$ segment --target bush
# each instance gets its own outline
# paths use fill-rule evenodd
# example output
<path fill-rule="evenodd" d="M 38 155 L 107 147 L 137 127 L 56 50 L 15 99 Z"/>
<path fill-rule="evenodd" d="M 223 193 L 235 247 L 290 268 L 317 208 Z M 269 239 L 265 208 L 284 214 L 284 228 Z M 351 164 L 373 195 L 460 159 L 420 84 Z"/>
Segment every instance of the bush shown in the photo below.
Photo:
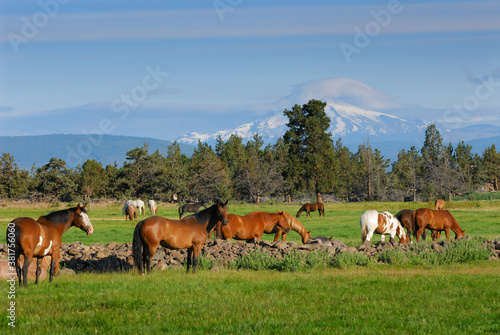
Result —
<path fill-rule="evenodd" d="M 340 269 L 357 265 L 360 266 L 368 266 L 374 262 L 372 258 L 363 253 L 354 252 L 354 253 L 345 252 L 341 253 L 338 253 L 332 260 L 330 264 L 332 266 Z"/>

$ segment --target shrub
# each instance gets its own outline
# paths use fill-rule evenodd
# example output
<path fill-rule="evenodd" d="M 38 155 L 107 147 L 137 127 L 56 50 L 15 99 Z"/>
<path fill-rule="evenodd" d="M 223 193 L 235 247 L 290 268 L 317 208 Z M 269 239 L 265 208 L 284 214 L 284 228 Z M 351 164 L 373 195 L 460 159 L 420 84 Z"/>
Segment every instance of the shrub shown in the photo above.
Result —
<path fill-rule="evenodd" d="M 338 253 L 332 260 L 330 265 L 340 269 L 357 265 L 360 266 L 367 266 L 373 263 L 373 261 L 370 257 L 363 253 L 354 252 L 354 253 L 345 252 L 341 253 Z"/>

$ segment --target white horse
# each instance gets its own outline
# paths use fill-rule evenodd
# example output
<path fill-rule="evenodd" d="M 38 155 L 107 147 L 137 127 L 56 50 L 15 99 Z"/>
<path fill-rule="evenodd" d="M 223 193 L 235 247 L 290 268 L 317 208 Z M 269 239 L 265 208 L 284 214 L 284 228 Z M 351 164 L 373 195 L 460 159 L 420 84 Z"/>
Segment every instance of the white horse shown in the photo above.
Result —
<path fill-rule="evenodd" d="M 137 199 L 136 201 L 135 199 L 135 204 L 138 212 L 143 215 L 145 215 L 145 204 L 141 199 Z"/>
<path fill-rule="evenodd" d="M 137 200 L 129 200 L 124 203 L 122 210 L 122 214 L 125 215 L 126 211 L 126 209 L 129 205 L 133 205 L 137 208 L 137 212 L 140 214 L 144 215 L 145 213 L 145 206 L 143 201 L 139 199 Z"/>
<path fill-rule="evenodd" d="M 157 214 L 158 210 L 157 207 L 157 203 L 153 200 L 149 200 L 148 203 L 148 205 L 150 212 L 151 215 Z"/>
<path fill-rule="evenodd" d="M 361 234 L 362 242 L 369 245 L 374 233 L 380 234 L 383 236 L 389 233 L 391 243 L 394 243 L 394 236 L 398 236 L 400 240 L 400 243 L 409 243 L 409 237 L 405 232 L 400 222 L 389 212 L 380 213 L 374 210 L 369 210 L 362 215 L 360 219 Z"/>

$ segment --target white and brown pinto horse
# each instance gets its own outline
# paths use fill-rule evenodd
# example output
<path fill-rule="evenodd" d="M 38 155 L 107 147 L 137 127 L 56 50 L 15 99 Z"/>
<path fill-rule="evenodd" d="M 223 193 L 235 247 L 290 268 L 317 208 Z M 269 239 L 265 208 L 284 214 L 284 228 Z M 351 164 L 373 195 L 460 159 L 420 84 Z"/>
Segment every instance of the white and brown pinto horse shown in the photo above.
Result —
<path fill-rule="evenodd" d="M 394 238 L 397 234 L 400 240 L 400 243 L 408 243 L 410 240 L 403 227 L 399 221 L 389 212 L 380 213 L 374 210 L 368 210 L 360 217 L 361 234 L 362 242 L 369 245 L 374 233 L 382 235 L 389 234 L 391 243 L 395 242 Z"/>

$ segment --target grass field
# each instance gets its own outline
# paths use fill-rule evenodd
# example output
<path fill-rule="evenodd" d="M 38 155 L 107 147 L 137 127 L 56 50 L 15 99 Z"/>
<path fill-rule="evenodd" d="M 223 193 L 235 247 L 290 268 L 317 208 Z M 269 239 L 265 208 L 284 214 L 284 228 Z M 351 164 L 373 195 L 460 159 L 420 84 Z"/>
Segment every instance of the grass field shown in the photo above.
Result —
<path fill-rule="evenodd" d="M 15 299 L 1 299 L 0 320 L 0 334 L 9 331 L 7 309 L 11 301 L 16 301 L 16 331 L 25 334 L 84 334 L 95 333 L 146 334 L 161 332 L 176 334 L 242 334 L 255 333 L 314 334 L 318 333 L 339 334 L 367 334 L 390 333 L 417 334 L 488 334 L 500 332 L 500 264 L 493 261 L 479 261 L 432 267 L 381 265 L 358 266 L 339 269 L 331 268 L 294 272 L 231 270 L 212 271 L 202 270 L 195 275 L 186 275 L 183 270 L 169 270 L 142 277 L 135 272 L 106 274 L 82 274 L 56 277 L 53 283 L 43 282 L 35 287 L 30 280 L 28 289 L 15 288 Z M 332 236 L 354 246 L 360 245 L 359 217 L 365 210 L 374 209 L 395 213 L 403 208 L 433 207 L 427 203 L 368 203 L 346 204 L 326 204 L 326 218 L 318 218 L 317 212 L 309 219 L 303 213 L 300 220 L 307 229 L 311 229 L 313 236 Z M 96 207 L 89 213 L 96 232 L 89 238 L 82 231 L 72 228 L 64 235 L 63 242 L 81 241 L 86 244 L 116 242 L 130 242 L 136 222 L 125 221 L 121 213 L 121 203 L 112 206 Z M 447 207 L 466 231 L 466 235 L 478 236 L 490 239 L 500 238 L 500 201 L 447 202 Z M 14 217 L 25 216 L 36 217 L 48 213 L 50 209 L 6 205 L 0 208 L 0 243 L 5 243 L 5 228 Z M 242 215 L 255 210 L 271 211 L 284 210 L 294 215 L 300 206 L 277 203 L 268 203 L 260 205 L 229 205 L 229 212 Z M 159 208 L 159 215 L 172 218 L 177 216 L 177 207 L 164 205 Z M 0 281 L 1 296 L 7 298 L 10 286 L 7 281 Z M 300 241 L 299 234 L 289 233 L 289 240 Z M 269 235 L 264 239 L 271 240 L 273 236 Z"/>

